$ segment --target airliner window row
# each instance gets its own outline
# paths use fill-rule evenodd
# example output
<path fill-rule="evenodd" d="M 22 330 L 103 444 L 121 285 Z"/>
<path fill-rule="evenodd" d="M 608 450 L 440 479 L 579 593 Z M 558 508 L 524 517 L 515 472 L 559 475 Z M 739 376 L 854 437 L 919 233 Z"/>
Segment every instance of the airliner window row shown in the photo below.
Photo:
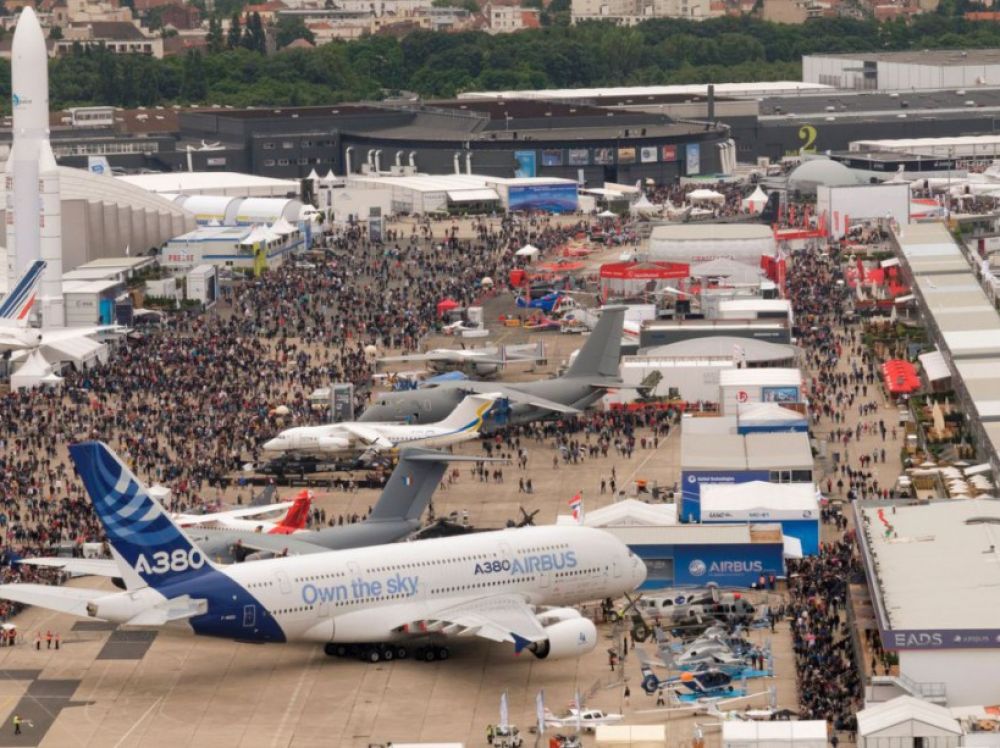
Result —
<path fill-rule="evenodd" d="M 318 581 L 324 579 L 345 577 L 345 573 L 341 572 L 335 572 L 333 573 L 307 576 L 303 577 L 297 577 L 293 580 L 297 582 Z"/>
<path fill-rule="evenodd" d="M 562 572 L 556 572 L 555 577 L 570 577 L 590 574 L 600 570 L 598 566 L 586 569 L 580 569 Z"/>
<path fill-rule="evenodd" d="M 465 561 L 486 560 L 492 558 L 496 558 L 496 554 L 476 554 L 468 556 L 456 557 L 448 559 L 441 559 L 405 564 L 399 564 L 390 566 L 366 568 L 366 573 L 382 573 L 392 571 L 445 565 L 451 563 Z"/>
<path fill-rule="evenodd" d="M 266 615 L 270 613 L 275 616 L 285 614 L 310 610 L 314 610 L 314 606 L 302 606 L 300 607 L 277 610 L 270 612 L 266 610 L 264 611 Z"/>
<path fill-rule="evenodd" d="M 567 549 L 571 546 L 567 543 L 560 544 L 516 549 L 516 553 L 533 553 L 566 549 Z"/>
<path fill-rule="evenodd" d="M 431 594 L 445 594 L 470 590 L 475 589 L 479 589 L 506 584 L 511 581 L 526 582 L 531 582 L 535 580 L 536 576 L 520 577 L 509 580 L 499 580 L 451 587 L 437 588 L 431 590 Z"/>

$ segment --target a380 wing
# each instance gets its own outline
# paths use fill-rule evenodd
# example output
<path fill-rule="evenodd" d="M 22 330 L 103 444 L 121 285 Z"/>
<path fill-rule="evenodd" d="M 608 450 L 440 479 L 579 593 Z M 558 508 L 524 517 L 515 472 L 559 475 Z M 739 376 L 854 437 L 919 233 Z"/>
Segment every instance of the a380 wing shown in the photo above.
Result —
<path fill-rule="evenodd" d="M 447 606 L 435 611 L 432 616 L 412 621 L 408 621 L 398 627 L 398 630 L 416 634 L 436 632 L 456 636 L 476 636 L 496 642 L 513 642 L 518 652 L 530 643 L 544 640 L 546 636 L 543 628 L 535 614 L 524 598 L 518 595 L 498 595 L 478 598 Z"/>

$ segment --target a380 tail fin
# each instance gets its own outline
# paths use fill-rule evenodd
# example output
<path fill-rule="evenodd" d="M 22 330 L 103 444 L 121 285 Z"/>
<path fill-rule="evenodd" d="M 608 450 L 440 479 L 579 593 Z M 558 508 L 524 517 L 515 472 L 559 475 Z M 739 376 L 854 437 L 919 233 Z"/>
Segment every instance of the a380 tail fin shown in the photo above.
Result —
<path fill-rule="evenodd" d="M 93 441 L 70 445 L 69 451 L 120 564 L 124 564 L 123 575 L 127 584 L 136 577 L 154 589 L 191 581 L 215 568 L 201 551 L 173 521 L 160 504 L 148 494 L 147 489 L 120 459 L 102 442 Z"/>
<path fill-rule="evenodd" d="M 0 320 L 20 321 L 26 320 L 35 300 L 37 287 L 47 263 L 38 259 L 30 266 L 0 304 Z"/>
<path fill-rule="evenodd" d="M 288 510 L 286 514 L 271 531 L 270 534 L 290 534 L 305 528 L 314 496 L 311 491 L 305 490 L 295 497 L 293 504 Z"/>

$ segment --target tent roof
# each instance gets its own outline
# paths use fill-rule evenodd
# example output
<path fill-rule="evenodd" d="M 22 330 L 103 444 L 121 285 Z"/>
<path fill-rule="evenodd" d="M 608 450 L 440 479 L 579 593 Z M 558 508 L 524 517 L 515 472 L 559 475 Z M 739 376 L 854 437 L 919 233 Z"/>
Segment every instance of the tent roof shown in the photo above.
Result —
<path fill-rule="evenodd" d="M 627 499 L 585 513 L 584 522 L 587 526 L 596 527 L 637 526 L 660 526 L 677 524 L 676 510 L 673 505 L 653 505 L 634 499 Z"/>
<path fill-rule="evenodd" d="M 958 722 L 947 708 L 910 696 L 903 695 L 886 702 L 869 706 L 857 713 L 858 731 L 859 736 L 870 736 L 906 722 L 917 721 L 955 735 L 961 735 L 962 731 Z"/>
<path fill-rule="evenodd" d="M 764 481 L 752 481 L 736 484 L 707 483 L 701 486 L 701 505 L 703 516 L 710 511 L 727 511 L 752 509 L 756 508 L 783 511 L 807 511 L 816 512 L 818 504 L 816 488 L 812 483 L 789 483 L 777 484 Z"/>
<path fill-rule="evenodd" d="M 950 378 L 951 374 L 944 356 L 940 351 L 937 350 L 918 355 L 918 358 L 927 376 L 928 380 L 932 382 Z"/>
<path fill-rule="evenodd" d="M 772 721 L 753 721 L 727 720 L 722 722 L 722 743 L 727 745 L 733 742 L 745 744 L 767 743 L 768 744 L 779 743 L 792 745 L 797 741 L 819 741 L 826 745 L 828 734 L 827 721 L 821 720 Z"/>
<path fill-rule="evenodd" d="M 17 369 L 16 374 L 19 377 L 24 377 L 33 376 L 43 378 L 53 371 L 51 365 L 39 350 L 34 350 L 24 363 Z"/>
<path fill-rule="evenodd" d="M 783 423 L 790 422 L 801 422 L 806 420 L 805 416 L 797 411 L 782 406 L 776 403 L 768 402 L 764 403 L 747 403 L 738 405 L 738 418 L 740 423 L 751 422 Z"/>
<path fill-rule="evenodd" d="M 287 221 L 284 216 L 280 216 L 270 227 L 270 231 L 277 235 L 282 236 L 298 231 L 298 229 Z"/>
<path fill-rule="evenodd" d="M 42 347 L 48 358 L 80 364 L 84 364 L 94 358 L 104 348 L 104 344 L 84 336 L 74 337 L 47 343 Z"/>

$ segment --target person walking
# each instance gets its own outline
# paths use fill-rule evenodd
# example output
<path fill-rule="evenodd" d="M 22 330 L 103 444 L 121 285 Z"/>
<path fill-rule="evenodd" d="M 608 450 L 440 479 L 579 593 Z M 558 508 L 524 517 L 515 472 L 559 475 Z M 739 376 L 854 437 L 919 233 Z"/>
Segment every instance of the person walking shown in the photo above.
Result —
<path fill-rule="evenodd" d="M 21 727 L 22 721 L 21 717 L 15 713 L 12 718 L 12 720 L 14 731 L 14 735 L 21 735 L 22 733 Z"/>

